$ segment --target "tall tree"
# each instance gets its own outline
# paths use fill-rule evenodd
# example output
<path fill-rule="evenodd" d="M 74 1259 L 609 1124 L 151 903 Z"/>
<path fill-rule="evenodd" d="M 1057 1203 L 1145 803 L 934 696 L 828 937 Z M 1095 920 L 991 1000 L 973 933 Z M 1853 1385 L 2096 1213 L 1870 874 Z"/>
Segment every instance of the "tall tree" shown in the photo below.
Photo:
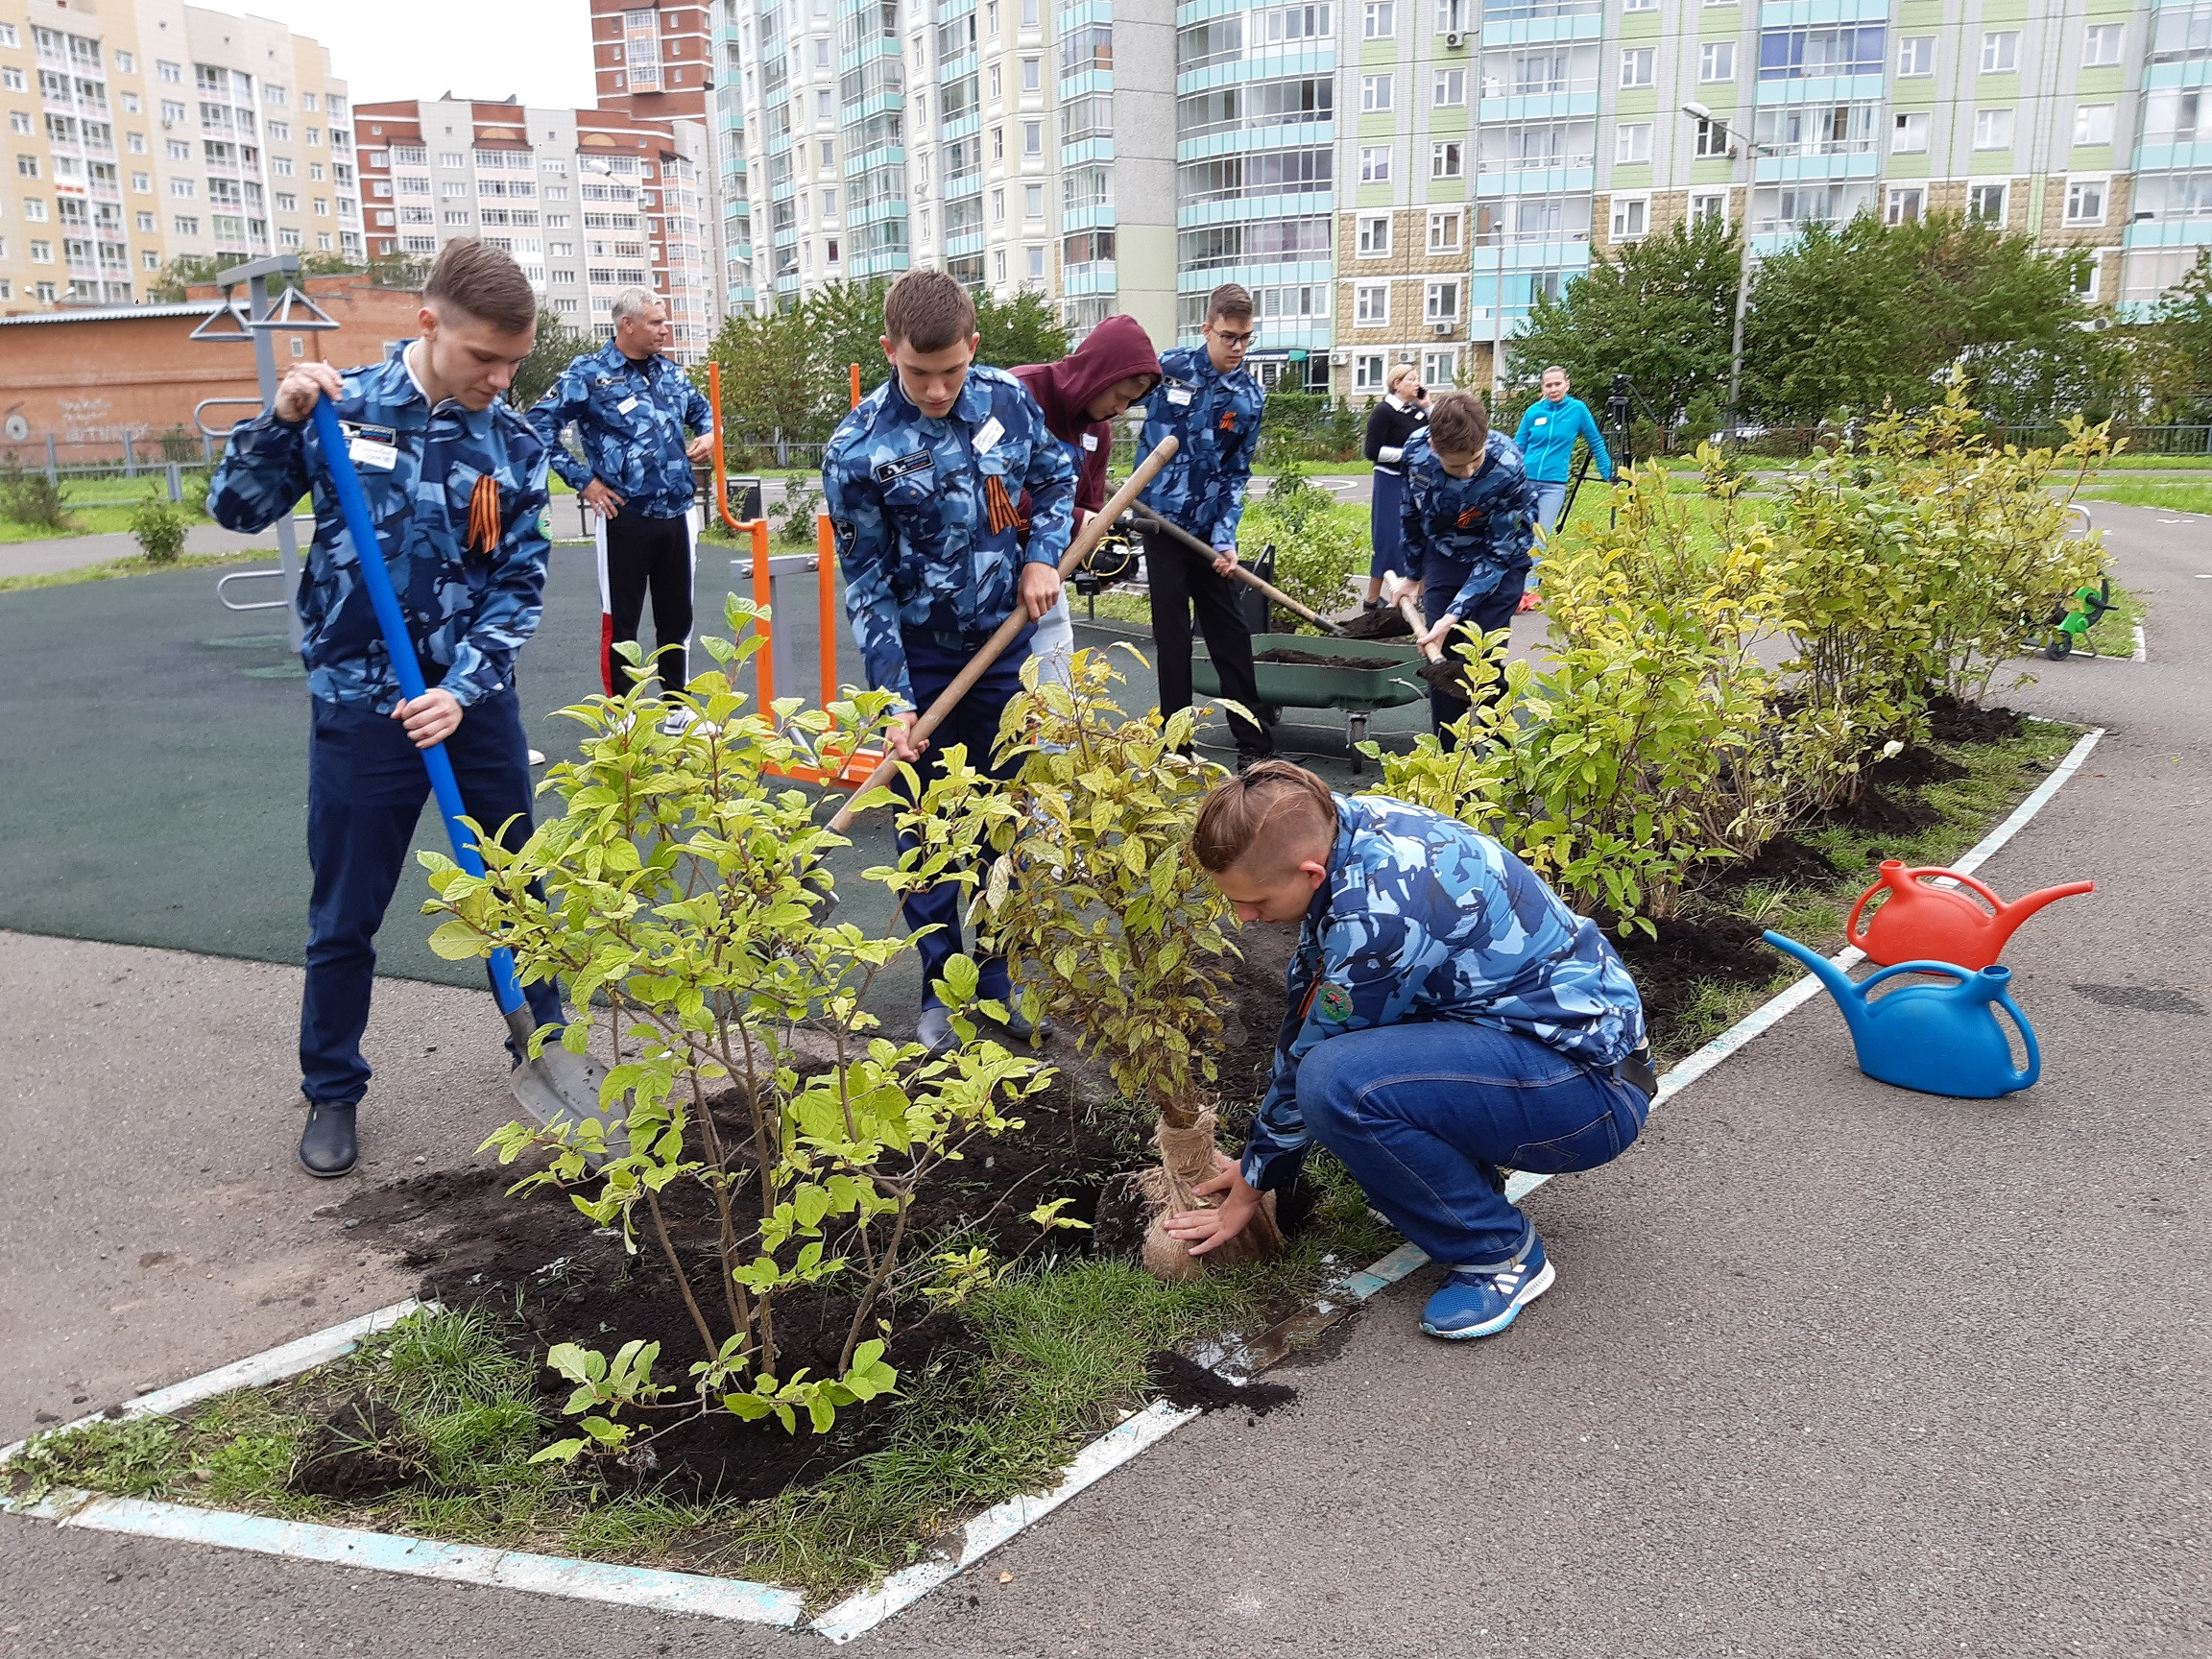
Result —
<path fill-rule="evenodd" d="M 790 441 L 817 441 L 827 435 L 847 402 L 841 394 L 832 400 L 807 305 L 796 304 L 760 314 L 733 314 L 725 323 L 709 352 L 722 367 L 723 423 L 727 432 L 756 441 L 780 433 Z"/>
<path fill-rule="evenodd" d="M 2189 273 L 2162 296 L 2138 340 L 2143 385 L 2157 419 L 2200 422 L 2212 409 L 2212 247 L 2200 252 Z"/>
<path fill-rule="evenodd" d="M 1770 420 L 1810 421 L 1889 404 L 1916 409 L 1940 400 L 1951 366 L 2006 365 L 1992 390 L 2081 381 L 2063 365 L 2087 361 L 2076 336 L 2095 315 L 2080 294 L 2090 255 L 2081 250 L 2038 250 L 2032 237 L 1954 215 L 1935 214 L 1914 225 L 1887 226 L 1864 213 L 1843 226 L 1814 226 L 1759 267 L 1746 340 L 1746 403 Z M 2038 353 L 2051 359 L 2040 369 L 2030 361 Z"/>
<path fill-rule="evenodd" d="M 1711 220 L 1695 226 L 1685 224 L 1594 255 L 1591 270 L 1554 300 L 1541 295 L 1511 347 L 1515 376 L 1530 381 L 1547 364 L 1560 364 L 1586 396 L 1600 396 L 1614 373 L 1627 373 L 1646 400 L 1664 415 L 1677 413 L 1701 393 L 1725 397 L 1741 246 L 1733 229 Z"/>
<path fill-rule="evenodd" d="M 1052 306 L 1038 293 L 1024 289 L 1008 301 L 998 302 L 986 292 L 977 296 L 978 362 L 1000 368 L 1055 361 L 1066 355 L 1070 348 L 1067 333 Z"/>
<path fill-rule="evenodd" d="M 831 388 L 828 396 L 840 412 L 849 404 L 850 365 L 859 364 L 863 396 L 880 385 L 890 371 L 882 347 L 884 300 L 889 283 L 878 277 L 870 281 L 849 280 L 826 284 L 805 301 L 809 328 L 819 347 L 822 371 Z"/>
<path fill-rule="evenodd" d="M 545 395 L 576 357 L 598 349 L 604 341 L 567 326 L 555 316 L 541 309 L 532 351 L 517 368 L 508 395 L 508 402 L 516 409 L 527 411 Z"/>

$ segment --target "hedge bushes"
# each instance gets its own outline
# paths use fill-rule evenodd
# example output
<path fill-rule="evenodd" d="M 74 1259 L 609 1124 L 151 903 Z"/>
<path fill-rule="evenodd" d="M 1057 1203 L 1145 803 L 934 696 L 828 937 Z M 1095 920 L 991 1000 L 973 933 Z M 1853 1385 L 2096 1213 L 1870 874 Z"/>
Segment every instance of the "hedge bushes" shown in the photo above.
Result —
<path fill-rule="evenodd" d="M 1503 692 L 1462 719 L 1455 752 L 1425 735 L 1407 756 L 1381 755 L 1384 791 L 1452 812 L 1513 847 L 1584 911 L 1647 932 L 1723 860 L 1746 856 L 1805 813 L 1852 798 L 1870 760 L 1926 738 L 1930 703 L 1942 694 L 1978 703 L 2006 663 L 2041 642 L 2053 605 L 2097 576 L 2103 557 L 2097 538 L 2066 535 L 2068 504 L 2110 448 L 2106 433 L 2075 422 L 2058 449 L 2021 450 L 1984 437 L 1958 387 L 1927 416 L 1878 421 L 1856 447 L 1799 465 L 1770 502 L 1746 502 L 1743 475 L 1703 445 L 1704 477 L 1683 481 L 1654 466 L 1625 475 L 1613 522 L 1548 554 L 1544 588 L 1554 637 L 1550 660 L 1474 668 L 1479 684 Z"/>

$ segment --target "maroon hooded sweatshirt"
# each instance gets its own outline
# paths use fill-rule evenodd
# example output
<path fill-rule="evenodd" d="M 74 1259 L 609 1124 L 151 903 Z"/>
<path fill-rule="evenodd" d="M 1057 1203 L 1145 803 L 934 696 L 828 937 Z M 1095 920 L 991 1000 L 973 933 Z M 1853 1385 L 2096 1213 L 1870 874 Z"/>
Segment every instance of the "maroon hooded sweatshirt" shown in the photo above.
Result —
<path fill-rule="evenodd" d="M 1101 511 L 1107 498 L 1106 482 L 1112 439 L 1111 422 L 1089 421 L 1086 408 L 1094 398 L 1119 380 L 1142 374 L 1156 386 L 1163 375 L 1157 355 L 1142 325 L 1129 316 L 1118 314 L 1098 324 L 1076 350 L 1057 363 L 1017 367 L 1013 369 L 1042 409 L 1048 428 L 1072 448 L 1079 471 L 1073 503 L 1078 518 Z"/>

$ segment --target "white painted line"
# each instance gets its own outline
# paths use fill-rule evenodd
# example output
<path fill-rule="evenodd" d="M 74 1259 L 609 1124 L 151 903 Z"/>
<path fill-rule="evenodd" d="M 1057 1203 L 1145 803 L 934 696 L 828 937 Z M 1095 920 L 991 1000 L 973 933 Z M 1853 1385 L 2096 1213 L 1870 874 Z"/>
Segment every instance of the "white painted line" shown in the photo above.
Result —
<path fill-rule="evenodd" d="M 771 1585 L 481 1549 L 163 1503 L 60 1492 L 14 1513 L 89 1528 L 174 1538 L 388 1572 L 788 1626 L 803 1611 L 799 1594 Z M 1079 1450 L 1060 1484 L 1046 1494 L 1018 1497 L 990 1508 L 964 1525 L 959 1551 L 911 1566 L 824 1612 L 810 1626 L 837 1645 L 851 1641 L 902 1611 L 1199 1414 L 1158 1401 Z M 348 1351 L 359 1337 L 402 1316 L 417 1305 L 401 1304 L 132 1403 L 125 1415 L 177 1408 L 224 1391 L 290 1375 Z M 1806 974 L 1669 1070 L 1660 1083 L 1654 1110 L 1820 992 L 1819 982 Z M 1968 873 L 1994 854 L 2042 809 L 2105 733 L 2102 727 L 2082 736 L 2052 774 L 2001 824 L 1951 867 Z M 1408 1243 L 1342 1281 L 1339 1290 L 1365 1301 L 1427 1263 L 1426 1254 Z M 1507 1180 L 1506 1196 L 1517 1203 L 1552 1177 L 1517 1172 Z M 1864 956 L 1848 947 L 1830 960 L 1847 970 Z"/>
<path fill-rule="evenodd" d="M 151 1415 L 171 1414 L 233 1389 L 259 1386 L 293 1376 L 349 1354 L 363 1337 L 385 1330 L 417 1310 L 436 1310 L 436 1304 L 426 1305 L 411 1299 L 372 1312 L 178 1383 L 140 1396 L 114 1409 L 110 1418 L 107 1409 L 39 1432 L 63 1432 L 105 1420 L 125 1420 Z M 18 1455 L 28 1443 L 29 1436 L 0 1449 L 0 1464 Z"/>
<path fill-rule="evenodd" d="M 135 1499 L 93 1498 L 58 1519 L 62 1527 L 174 1540 L 407 1575 L 646 1608 L 661 1612 L 791 1626 L 804 1609 L 800 1593 L 762 1584 L 467 1546 Z"/>
<path fill-rule="evenodd" d="M 1061 1483 L 1047 1494 L 1013 1498 L 985 1511 L 964 1526 L 959 1554 L 923 1562 L 888 1576 L 878 1588 L 849 1598 L 811 1622 L 810 1627 L 839 1646 L 855 1638 L 919 1599 L 1046 1515 L 1198 1415 L 1196 1408 L 1178 1408 L 1159 1401 L 1081 1449 Z"/>
<path fill-rule="evenodd" d="M 2146 635 L 2142 624 L 2138 623 L 2133 625 L 2132 636 L 2133 649 L 2129 660 L 2136 662 L 2146 662 L 2148 659 Z"/>

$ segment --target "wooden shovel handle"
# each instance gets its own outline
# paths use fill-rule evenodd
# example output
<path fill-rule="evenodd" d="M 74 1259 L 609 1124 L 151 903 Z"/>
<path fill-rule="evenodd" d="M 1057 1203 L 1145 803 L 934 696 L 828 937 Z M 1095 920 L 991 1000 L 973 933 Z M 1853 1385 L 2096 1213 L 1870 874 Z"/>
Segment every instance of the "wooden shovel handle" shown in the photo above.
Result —
<path fill-rule="evenodd" d="M 1274 603 L 1333 635 L 1342 635 L 1339 627 L 1282 591 L 1238 563 L 1231 567 L 1230 576 L 1254 588 Z M 1132 515 L 1142 529 L 1164 534 L 1209 561 L 1219 556 L 1217 552 L 1188 531 L 1157 515 L 1140 509 Z"/>
<path fill-rule="evenodd" d="M 1057 566 L 1063 580 L 1077 568 L 1179 447 L 1179 440 L 1169 435 L 1137 466 L 1131 476 L 1072 540 Z M 1019 604 L 917 721 L 910 735 L 917 740 L 929 736 L 1030 621 L 1025 607 Z M 855 815 L 855 802 L 892 777 L 899 762 L 894 753 L 888 753 L 832 818 L 829 827 L 832 833 L 844 833 Z"/>
<path fill-rule="evenodd" d="M 1400 612 L 1413 631 L 1414 639 L 1419 642 L 1428 632 L 1429 626 L 1417 602 L 1410 594 L 1405 594 L 1397 601 Z M 1431 662 L 1444 661 L 1444 654 L 1440 646 L 1423 646 L 1426 657 Z"/>

